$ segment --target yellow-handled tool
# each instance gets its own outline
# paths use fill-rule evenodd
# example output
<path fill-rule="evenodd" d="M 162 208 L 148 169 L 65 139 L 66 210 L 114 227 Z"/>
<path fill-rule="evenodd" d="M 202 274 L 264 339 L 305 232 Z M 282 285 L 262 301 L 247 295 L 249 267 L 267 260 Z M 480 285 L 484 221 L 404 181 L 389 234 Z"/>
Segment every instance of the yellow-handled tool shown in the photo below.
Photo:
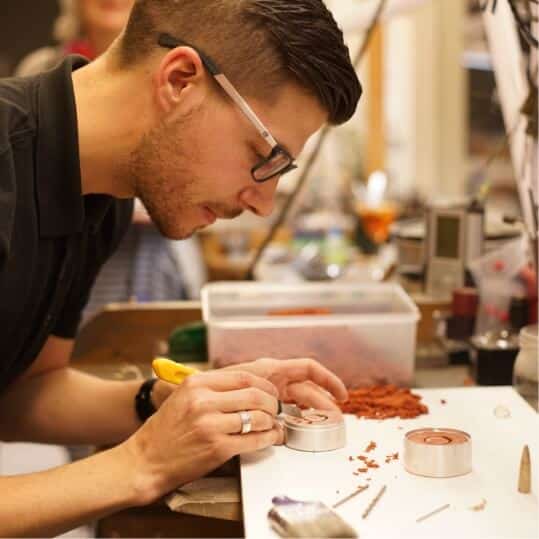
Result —
<path fill-rule="evenodd" d="M 200 373 L 200 371 L 193 367 L 189 367 L 166 358 L 157 357 L 152 362 L 152 368 L 157 377 L 163 380 L 174 384 L 179 385 L 189 376 Z M 285 413 L 298 417 L 302 417 L 302 412 L 296 405 L 288 405 Z M 278 412 L 279 414 L 284 411 L 282 402 L 278 400 Z"/>
<path fill-rule="evenodd" d="M 159 357 L 152 360 L 152 368 L 157 377 L 168 382 L 179 385 L 189 376 L 200 372 L 198 369 L 186 366 L 180 363 L 175 362 L 169 359 Z"/>

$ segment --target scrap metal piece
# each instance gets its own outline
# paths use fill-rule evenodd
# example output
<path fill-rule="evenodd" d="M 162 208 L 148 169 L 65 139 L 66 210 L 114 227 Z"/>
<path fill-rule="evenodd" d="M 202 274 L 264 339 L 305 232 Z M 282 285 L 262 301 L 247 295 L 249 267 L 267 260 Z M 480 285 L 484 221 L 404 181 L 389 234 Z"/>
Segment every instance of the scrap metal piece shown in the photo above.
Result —
<path fill-rule="evenodd" d="M 475 511 L 482 511 L 485 509 L 487 502 L 488 501 L 484 498 L 482 498 L 480 503 L 474 505 L 469 508 L 470 510 Z"/>
<path fill-rule="evenodd" d="M 511 417 L 511 413 L 509 409 L 505 406 L 501 405 L 499 405 L 495 407 L 494 412 L 495 417 L 499 418 L 500 419 L 506 419 Z"/>

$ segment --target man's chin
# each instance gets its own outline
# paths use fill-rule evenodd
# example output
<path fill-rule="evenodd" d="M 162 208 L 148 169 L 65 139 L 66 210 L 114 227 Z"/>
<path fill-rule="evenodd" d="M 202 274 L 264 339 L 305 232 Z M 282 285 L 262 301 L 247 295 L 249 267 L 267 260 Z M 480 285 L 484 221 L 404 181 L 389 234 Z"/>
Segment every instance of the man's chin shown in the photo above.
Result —
<path fill-rule="evenodd" d="M 166 239 L 173 240 L 184 240 L 189 238 L 196 232 L 197 228 L 192 229 L 187 231 L 184 227 L 180 229 L 172 227 L 161 227 L 156 224 L 158 230 L 161 236 L 165 237 Z"/>
<path fill-rule="evenodd" d="M 197 232 L 210 225 L 200 225 L 196 227 L 189 231 L 184 230 L 176 231 L 160 231 L 161 234 L 168 239 L 173 240 L 185 240 L 190 238 Z"/>
<path fill-rule="evenodd" d="M 190 232 L 173 233 L 167 234 L 163 234 L 164 237 L 171 240 L 184 240 L 188 239 L 193 236 L 198 229 L 198 228 Z"/>

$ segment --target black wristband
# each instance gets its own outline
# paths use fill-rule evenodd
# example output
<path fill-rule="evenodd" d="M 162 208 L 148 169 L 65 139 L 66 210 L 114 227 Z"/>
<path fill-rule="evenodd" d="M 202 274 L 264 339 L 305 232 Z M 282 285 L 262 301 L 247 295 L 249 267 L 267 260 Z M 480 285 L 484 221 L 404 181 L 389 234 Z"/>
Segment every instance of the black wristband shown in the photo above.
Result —
<path fill-rule="evenodd" d="M 154 384 L 157 382 L 158 378 L 153 378 L 145 381 L 141 386 L 135 397 L 135 407 L 137 415 L 141 422 L 145 422 L 156 410 L 151 400 L 151 395 Z"/>

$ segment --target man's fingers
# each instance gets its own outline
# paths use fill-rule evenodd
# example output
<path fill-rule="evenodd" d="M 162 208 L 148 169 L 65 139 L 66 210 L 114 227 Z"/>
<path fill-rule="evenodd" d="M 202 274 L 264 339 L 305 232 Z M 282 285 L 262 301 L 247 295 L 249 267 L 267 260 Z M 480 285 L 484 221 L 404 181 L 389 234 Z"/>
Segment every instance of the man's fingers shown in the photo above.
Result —
<path fill-rule="evenodd" d="M 218 392 L 224 392 L 254 387 L 278 399 L 278 390 L 272 383 L 265 379 L 245 371 L 240 370 L 236 371 L 214 371 L 193 375 L 186 379 L 182 384 L 197 387 L 206 387 Z"/>
<path fill-rule="evenodd" d="M 275 397 L 256 387 L 251 387 L 238 390 L 214 394 L 214 399 L 213 404 L 219 411 L 227 413 L 234 412 L 256 410 L 263 411 L 272 416 L 276 416 L 278 409 L 278 402 Z"/>
<path fill-rule="evenodd" d="M 219 423 L 219 430 L 227 434 L 240 434 L 243 426 L 241 418 L 238 412 L 215 415 L 216 419 Z M 274 428 L 275 424 L 274 416 L 262 411 L 255 410 L 247 412 L 250 414 L 251 432 L 257 432 L 268 431 Z"/>
<path fill-rule="evenodd" d="M 286 377 L 288 382 L 303 382 L 309 380 L 321 387 L 326 389 L 338 400 L 346 400 L 348 394 L 344 383 L 333 373 L 319 363 L 312 359 L 303 358 L 299 359 L 291 359 L 283 362 L 283 368 L 286 369 Z"/>
<path fill-rule="evenodd" d="M 231 443 L 230 447 L 234 455 L 253 452 L 275 445 L 281 445 L 284 441 L 284 432 L 282 428 L 278 423 L 271 430 L 260 432 L 252 432 L 248 434 L 240 434 L 229 436 L 227 443 Z"/>
<path fill-rule="evenodd" d="M 327 393 L 328 392 L 310 381 L 293 383 L 289 386 L 287 392 L 287 397 L 296 404 L 304 408 L 314 408 L 320 410 L 340 410 L 332 396 Z"/>

